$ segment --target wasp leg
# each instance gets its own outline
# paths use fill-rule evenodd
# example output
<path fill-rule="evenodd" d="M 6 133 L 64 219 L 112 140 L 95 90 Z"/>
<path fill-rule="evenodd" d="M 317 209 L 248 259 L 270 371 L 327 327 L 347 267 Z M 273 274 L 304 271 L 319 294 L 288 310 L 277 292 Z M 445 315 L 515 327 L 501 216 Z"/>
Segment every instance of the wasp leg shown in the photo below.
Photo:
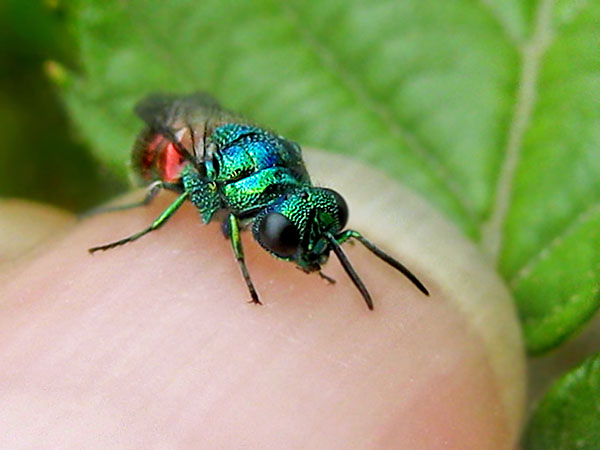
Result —
<path fill-rule="evenodd" d="M 251 296 L 251 303 L 262 304 L 260 301 L 257 293 L 252 282 L 245 263 L 241 239 L 239 226 L 237 218 L 233 214 L 229 214 L 227 220 L 229 224 L 229 236 L 236 259 Z"/>
<path fill-rule="evenodd" d="M 327 275 L 321 271 L 318 272 L 318 273 L 320 277 L 326 281 L 330 284 L 335 284 L 336 282 L 336 280 Z"/>
<path fill-rule="evenodd" d="M 161 227 L 177 210 L 184 202 L 187 199 L 188 193 L 184 192 L 164 211 L 160 215 L 149 227 L 124 239 L 100 246 L 94 247 L 87 250 L 91 253 L 101 250 L 104 251 L 136 240 L 148 233 Z"/>
<path fill-rule="evenodd" d="M 183 188 L 179 185 L 171 183 L 167 183 L 160 181 L 156 181 L 149 185 L 145 196 L 143 200 L 129 204 L 94 208 L 80 215 L 80 218 L 84 218 L 100 214 L 119 211 L 126 210 L 149 205 L 157 195 L 161 189 L 165 189 L 180 193 Z"/>

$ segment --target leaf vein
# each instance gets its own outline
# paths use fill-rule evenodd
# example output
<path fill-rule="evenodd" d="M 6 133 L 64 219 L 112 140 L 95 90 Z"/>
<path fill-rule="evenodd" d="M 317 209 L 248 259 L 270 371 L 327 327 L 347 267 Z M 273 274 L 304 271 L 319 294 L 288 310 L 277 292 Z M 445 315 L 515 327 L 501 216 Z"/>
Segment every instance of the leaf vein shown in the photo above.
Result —
<path fill-rule="evenodd" d="M 547 311 L 541 316 L 532 316 L 524 319 L 524 326 L 529 327 L 534 326 L 539 327 L 550 323 L 559 315 L 573 307 L 573 304 L 576 304 L 585 301 L 586 303 L 590 301 L 587 297 L 582 299 L 579 293 L 574 293 L 566 299 L 566 300 L 556 304 L 548 311 Z M 600 286 L 593 288 L 590 296 L 594 305 L 599 302 L 594 300 L 600 292 Z M 590 311 L 585 315 L 590 316 L 595 312 L 595 308 L 592 307 Z"/>
<path fill-rule="evenodd" d="M 514 289 L 520 281 L 530 275 L 535 266 L 549 257 L 551 252 L 565 240 L 565 238 L 574 233 L 578 228 L 586 223 L 593 216 L 600 211 L 600 202 L 595 202 L 587 207 L 543 245 L 540 248 L 535 255 L 534 255 L 524 264 L 519 269 L 515 271 L 515 275 L 509 280 L 509 285 Z"/>
<path fill-rule="evenodd" d="M 552 37 L 551 25 L 553 0 L 543 0 L 536 13 L 535 30 L 529 42 L 522 49 L 522 66 L 513 114 L 508 130 L 506 145 L 504 152 L 504 159 L 501 164 L 493 202 L 488 220 L 483 222 L 481 228 L 481 246 L 497 264 L 502 242 L 504 224 L 509 210 L 512 193 L 512 185 L 516 175 L 521 155 L 524 135 L 528 127 L 535 104 L 537 93 L 538 72 L 545 52 L 550 44 Z"/>

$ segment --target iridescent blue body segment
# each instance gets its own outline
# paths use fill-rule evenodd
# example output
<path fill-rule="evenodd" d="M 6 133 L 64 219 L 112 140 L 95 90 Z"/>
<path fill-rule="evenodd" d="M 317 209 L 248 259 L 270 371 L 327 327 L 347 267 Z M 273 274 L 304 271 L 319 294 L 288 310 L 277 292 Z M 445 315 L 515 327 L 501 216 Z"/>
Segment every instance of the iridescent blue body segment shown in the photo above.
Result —
<path fill-rule="evenodd" d="M 145 200 L 136 205 L 149 203 L 161 188 L 177 192 L 180 196 L 148 228 L 116 242 L 92 248 L 90 252 L 112 248 L 133 241 L 162 226 L 186 200 L 193 202 L 206 224 L 216 217 L 222 218 L 223 231 L 230 240 L 233 252 L 253 302 L 260 303 L 245 263 L 240 233 L 244 226 L 251 225 L 254 238 L 267 251 L 278 258 L 293 262 L 305 272 L 316 272 L 329 281 L 333 281 L 320 271 L 333 250 L 348 275 L 361 293 L 369 309 L 374 309 L 371 296 L 340 247 L 348 239 L 356 239 L 377 256 L 405 275 L 420 290 L 428 296 L 428 291 L 408 269 L 370 242 L 355 230 L 344 230 L 348 217 L 348 208 L 343 198 L 333 190 L 313 186 L 303 161 L 300 147 L 295 143 L 222 108 L 212 97 L 201 92 L 187 96 L 153 95 L 138 104 L 135 111 L 146 123 L 146 128 L 140 133 L 132 154 L 133 165 L 139 177 L 151 187 Z"/>
<path fill-rule="evenodd" d="M 283 195 L 310 184 L 310 179 L 302 161 L 300 147 L 263 129 L 253 126 L 234 124 L 226 124 L 215 129 L 208 142 L 216 146 L 212 158 L 201 162 L 205 167 L 205 176 L 201 177 L 191 164 L 186 167 L 181 175 L 184 188 L 190 192 L 190 200 L 200 209 L 204 222 L 209 222 L 216 211 L 223 209 L 233 212 L 237 216 L 246 216 L 257 210 L 265 207 Z"/>
<path fill-rule="evenodd" d="M 261 170 L 276 167 L 286 168 L 295 174 L 300 181 L 310 183 L 309 177 L 302 160 L 301 150 L 296 144 L 275 135 L 263 129 L 251 126 L 234 124 L 227 124 L 215 129 L 209 140 L 217 146 L 215 151 L 213 165 L 217 164 L 219 169 L 214 181 L 221 182 L 230 182 L 250 175 Z"/>

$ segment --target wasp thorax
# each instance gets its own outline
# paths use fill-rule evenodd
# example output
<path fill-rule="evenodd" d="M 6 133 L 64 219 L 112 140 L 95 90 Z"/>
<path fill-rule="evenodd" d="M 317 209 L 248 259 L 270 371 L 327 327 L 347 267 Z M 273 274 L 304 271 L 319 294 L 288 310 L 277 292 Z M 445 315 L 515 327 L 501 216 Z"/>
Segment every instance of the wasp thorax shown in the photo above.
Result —
<path fill-rule="evenodd" d="M 300 236 L 297 228 L 288 218 L 277 212 L 271 212 L 264 217 L 260 222 L 258 229 L 258 235 L 260 243 L 275 254 L 282 257 L 289 257 L 295 254 L 300 243 Z"/>

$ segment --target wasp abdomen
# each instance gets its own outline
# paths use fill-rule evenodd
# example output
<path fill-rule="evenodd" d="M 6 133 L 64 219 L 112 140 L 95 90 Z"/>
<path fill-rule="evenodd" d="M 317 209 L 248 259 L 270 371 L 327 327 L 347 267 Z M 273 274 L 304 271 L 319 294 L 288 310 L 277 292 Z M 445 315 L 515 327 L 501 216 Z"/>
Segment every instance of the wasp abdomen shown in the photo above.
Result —
<path fill-rule="evenodd" d="M 223 196 L 226 202 L 225 206 L 236 214 L 244 215 L 246 212 L 262 208 L 270 204 L 285 194 L 307 185 L 303 180 L 299 179 L 295 173 L 286 168 L 278 167 L 272 167 L 260 171 L 237 181 L 223 185 L 222 188 Z"/>
<path fill-rule="evenodd" d="M 181 179 L 182 172 L 186 164 L 185 157 L 171 140 L 159 133 L 155 133 L 150 130 L 147 130 L 140 135 L 134 148 L 132 156 L 132 162 L 134 167 L 144 180 L 154 180 L 159 179 L 166 182 L 175 183 Z"/>

